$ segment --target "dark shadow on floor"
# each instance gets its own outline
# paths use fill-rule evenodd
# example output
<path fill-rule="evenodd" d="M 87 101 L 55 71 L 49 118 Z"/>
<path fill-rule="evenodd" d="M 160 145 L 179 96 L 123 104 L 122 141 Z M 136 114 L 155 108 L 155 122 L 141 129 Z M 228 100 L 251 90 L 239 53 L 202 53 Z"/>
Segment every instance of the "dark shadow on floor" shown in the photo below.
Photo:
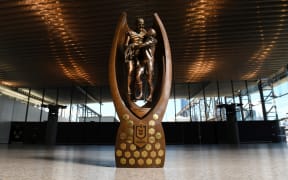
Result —
<path fill-rule="evenodd" d="M 54 161 L 58 161 L 70 163 L 76 163 L 80 164 L 89 165 L 105 167 L 115 167 L 115 162 L 111 160 L 102 160 L 90 158 L 67 158 L 63 157 L 45 156 L 34 156 L 29 158 L 41 160 Z"/>

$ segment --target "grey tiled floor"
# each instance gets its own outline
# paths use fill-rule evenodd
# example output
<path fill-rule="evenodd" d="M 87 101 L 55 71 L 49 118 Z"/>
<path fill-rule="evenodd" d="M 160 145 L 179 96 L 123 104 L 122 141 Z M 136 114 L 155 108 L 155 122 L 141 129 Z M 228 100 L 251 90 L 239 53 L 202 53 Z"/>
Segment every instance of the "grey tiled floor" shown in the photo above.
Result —
<path fill-rule="evenodd" d="M 135 180 L 139 179 L 148 180 L 184 180 L 188 179 L 197 180 L 231 180 L 235 179 L 244 180 L 288 180 L 288 148 L 287 144 L 247 144 L 238 146 L 222 145 L 202 145 L 180 146 L 167 146 L 166 161 L 164 168 L 148 169 L 134 169 L 116 168 L 114 161 L 114 146 L 57 146 L 53 148 L 49 148 L 41 146 L 13 145 L 0 145 L 0 180 L 48 180 L 52 179 L 67 180 L 97 179 L 102 180 Z"/>

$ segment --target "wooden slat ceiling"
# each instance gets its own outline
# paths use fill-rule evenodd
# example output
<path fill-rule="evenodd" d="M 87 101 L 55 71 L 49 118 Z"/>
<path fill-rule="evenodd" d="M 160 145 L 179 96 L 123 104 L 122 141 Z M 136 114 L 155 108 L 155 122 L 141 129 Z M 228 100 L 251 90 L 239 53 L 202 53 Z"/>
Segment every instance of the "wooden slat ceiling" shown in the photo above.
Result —
<path fill-rule="evenodd" d="M 84 1 L 68 0 L 59 1 L 51 0 L 35 0 L 13 1 L 0 1 L 0 83 L 20 87 L 63 87 L 75 84 L 82 86 L 108 86 L 108 62 L 111 45 L 118 19 L 122 11 L 127 11 L 129 26 L 134 27 L 135 17 L 144 17 L 147 27 L 152 25 L 152 12 L 158 12 L 166 28 L 171 43 L 173 60 L 174 78 L 176 83 L 191 82 L 198 82 L 214 80 L 228 81 L 233 80 L 251 80 L 269 76 L 288 63 L 288 0 L 190 0 L 159 0 L 155 1 L 147 0 L 130 0 L 120 1 L 116 0 L 102 1 L 89 0 Z"/>

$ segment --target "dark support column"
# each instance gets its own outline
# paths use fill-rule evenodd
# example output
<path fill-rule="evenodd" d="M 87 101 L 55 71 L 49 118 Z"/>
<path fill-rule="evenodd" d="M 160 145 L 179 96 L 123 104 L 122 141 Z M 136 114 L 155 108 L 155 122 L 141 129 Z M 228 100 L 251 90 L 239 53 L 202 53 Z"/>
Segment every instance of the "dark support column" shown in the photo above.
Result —
<path fill-rule="evenodd" d="M 217 79 L 216 83 L 217 87 L 217 94 L 218 100 L 217 98 L 218 104 L 221 104 L 220 98 L 220 94 L 219 81 Z"/>
<path fill-rule="evenodd" d="M 201 126 L 202 118 L 201 113 L 201 109 L 200 112 L 200 122 L 198 122 L 198 134 L 199 144 L 202 144 L 202 137 Z M 199 110 L 200 108 L 200 101 L 199 103 Z"/>
<path fill-rule="evenodd" d="M 31 88 L 29 88 L 28 98 L 26 108 L 25 121 L 26 123 L 27 121 L 29 111 L 30 99 L 31 92 Z"/>
<path fill-rule="evenodd" d="M 235 92 L 234 88 L 234 84 L 232 79 L 231 81 L 231 85 L 232 95 L 234 105 L 235 103 L 235 97 L 234 92 Z"/>
<path fill-rule="evenodd" d="M 228 137 L 227 135 L 228 141 L 228 143 L 235 144 L 239 144 L 240 142 L 239 136 L 238 123 L 236 117 L 236 109 L 235 104 L 226 105 L 228 104 L 225 105 L 226 110 L 227 122 L 227 129 Z"/>
<path fill-rule="evenodd" d="M 58 116 L 59 106 L 55 105 L 48 105 L 48 109 L 49 109 L 47 125 L 46 130 L 46 145 L 55 145 L 56 143 L 57 130 L 57 126 Z"/>
<path fill-rule="evenodd" d="M 58 105 L 59 97 L 59 88 L 57 88 L 56 91 L 56 105 Z"/>
<path fill-rule="evenodd" d="M 205 120 L 206 122 L 208 118 L 207 115 L 207 106 L 206 99 L 205 88 L 204 84 L 202 84 L 202 88 L 204 101 L 204 110 L 205 116 Z"/>
<path fill-rule="evenodd" d="M 100 87 L 100 91 L 99 96 L 100 96 L 99 99 L 100 101 L 99 100 L 100 111 L 99 122 L 103 121 L 102 120 L 102 87 Z"/>
<path fill-rule="evenodd" d="M 199 111 L 200 115 L 199 113 L 200 117 L 200 122 L 198 122 L 198 134 L 199 144 L 202 144 L 202 138 L 201 125 L 202 121 L 201 106 L 201 98 L 199 101 Z"/>
<path fill-rule="evenodd" d="M 87 112 L 87 99 L 88 99 L 87 86 L 85 89 L 85 100 L 84 113 L 84 122 L 86 122 Z"/>
<path fill-rule="evenodd" d="M 85 122 L 85 105 L 81 104 L 83 105 L 80 104 L 79 108 L 81 109 L 82 115 L 81 115 L 83 118 L 83 122 Z"/>
<path fill-rule="evenodd" d="M 243 112 L 243 104 L 242 99 L 241 92 L 240 90 L 239 95 L 240 109 L 242 120 L 243 121 L 245 121 L 244 113 Z"/>
<path fill-rule="evenodd" d="M 253 114 L 252 102 L 249 91 L 248 86 L 248 82 L 249 81 L 245 80 L 245 84 L 247 93 L 248 100 L 249 110 L 249 114 L 250 118 L 254 119 Z"/>
<path fill-rule="evenodd" d="M 41 107 L 40 116 L 40 122 L 42 122 L 42 121 L 43 107 L 45 95 L 45 88 L 43 88 L 42 93 Z"/>
<path fill-rule="evenodd" d="M 216 83 L 217 87 L 217 94 L 218 98 L 217 100 L 218 102 L 217 101 L 218 105 L 222 104 L 221 100 L 220 102 L 220 92 L 219 83 L 218 79 Z M 222 111 L 220 107 L 220 116 L 222 122 L 223 120 L 223 116 L 222 118 L 223 114 L 222 116 Z"/>
<path fill-rule="evenodd" d="M 76 113 L 76 122 L 79 122 L 79 114 L 78 116 L 79 112 L 79 104 L 77 104 Z"/>
<path fill-rule="evenodd" d="M 190 87 L 190 83 L 186 84 L 188 85 L 188 96 L 189 102 L 188 100 L 189 105 L 188 103 L 189 107 L 189 112 L 190 122 L 192 122 L 192 118 L 191 107 L 191 98 Z"/>
<path fill-rule="evenodd" d="M 72 85 L 70 92 L 70 104 L 69 117 L 69 122 L 71 122 L 72 106 L 73 102 L 73 101 L 74 85 L 73 87 Z"/>
<path fill-rule="evenodd" d="M 260 80 L 259 79 L 258 86 L 259 91 L 261 102 L 263 114 L 263 118 L 265 122 L 266 121 L 268 120 L 267 117 L 267 113 L 265 105 L 265 101 L 263 92 L 262 81 Z"/>
<path fill-rule="evenodd" d="M 202 119 L 202 115 L 201 106 L 201 99 L 199 99 L 199 106 L 198 104 L 199 108 L 199 115 L 200 119 L 199 119 L 201 123 Z"/>
<path fill-rule="evenodd" d="M 49 110 L 48 115 L 48 119 L 46 129 L 46 145 L 55 145 L 56 143 L 57 132 L 58 118 L 59 108 L 66 108 L 63 106 L 58 105 L 59 97 L 59 88 L 57 88 L 56 91 L 56 105 L 52 104 L 48 105 L 42 105 L 43 107 L 47 107 Z"/>

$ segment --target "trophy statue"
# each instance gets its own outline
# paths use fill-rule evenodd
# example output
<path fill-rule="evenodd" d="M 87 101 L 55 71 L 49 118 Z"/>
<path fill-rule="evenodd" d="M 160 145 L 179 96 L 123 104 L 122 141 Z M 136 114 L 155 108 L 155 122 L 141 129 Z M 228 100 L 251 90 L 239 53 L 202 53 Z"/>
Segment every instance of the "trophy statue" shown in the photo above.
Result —
<path fill-rule="evenodd" d="M 154 24 L 150 27 L 146 28 L 143 18 L 136 18 L 136 28 L 132 29 L 128 26 L 127 21 L 126 13 L 122 13 L 116 29 L 110 56 L 109 69 L 109 79 L 112 97 L 117 112 L 120 119 L 120 125 L 116 138 L 115 151 L 116 167 L 122 167 L 135 168 L 144 167 L 148 168 L 159 167 L 163 167 L 165 159 L 165 136 L 161 123 L 166 109 L 170 94 L 172 75 L 172 67 L 170 46 L 164 26 L 156 12 L 153 16 Z M 143 104 L 139 105 L 140 100 Z"/>

